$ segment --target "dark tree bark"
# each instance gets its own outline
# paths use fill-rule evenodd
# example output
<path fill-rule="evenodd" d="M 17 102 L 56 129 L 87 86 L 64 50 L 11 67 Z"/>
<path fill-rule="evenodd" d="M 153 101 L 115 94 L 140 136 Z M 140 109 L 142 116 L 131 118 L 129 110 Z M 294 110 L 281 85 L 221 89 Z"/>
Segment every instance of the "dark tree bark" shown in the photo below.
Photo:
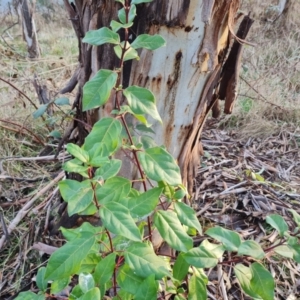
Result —
<path fill-rule="evenodd" d="M 230 31 L 234 37 L 233 31 L 236 13 L 240 5 L 239 0 L 176 0 L 155 0 L 150 3 L 142 4 L 137 6 L 137 15 L 130 33 L 133 40 L 138 35 L 143 33 L 160 34 L 166 39 L 167 46 L 152 52 L 144 49 L 139 52 L 140 61 L 126 62 L 124 67 L 125 73 L 123 80 L 123 87 L 133 84 L 149 88 L 156 96 L 158 109 L 164 123 L 162 127 L 158 124 L 154 123 L 155 137 L 157 144 L 164 144 L 179 162 L 184 183 L 192 190 L 193 180 L 199 161 L 202 147 L 200 141 L 202 128 L 210 110 L 218 99 L 217 93 L 222 69 L 230 43 Z M 103 108 L 83 113 L 81 109 L 82 87 L 100 68 L 113 69 L 118 66 L 118 60 L 114 53 L 112 44 L 95 47 L 81 42 L 87 31 L 98 29 L 104 26 L 109 27 L 110 22 L 117 19 L 117 12 L 121 7 L 119 2 L 103 0 L 75 0 L 71 2 L 64 0 L 65 4 L 78 39 L 79 53 L 79 64 L 74 76 L 63 92 L 71 91 L 78 83 L 78 91 L 75 103 L 77 110 L 77 118 L 93 125 L 99 118 L 109 115 L 113 107 L 112 101 L 108 102 Z M 88 130 L 82 123 L 74 121 L 73 126 L 79 130 L 79 143 L 83 143 Z"/>
<path fill-rule="evenodd" d="M 21 20 L 22 24 L 23 39 L 26 41 L 27 45 L 28 52 L 29 58 L 38 58 L 40 55 L 36 31 L 35 24 L 33 16 L 33 11 L 34 11 L 33 7 L 28 0 L 16 0 L 14 4 Z"/>

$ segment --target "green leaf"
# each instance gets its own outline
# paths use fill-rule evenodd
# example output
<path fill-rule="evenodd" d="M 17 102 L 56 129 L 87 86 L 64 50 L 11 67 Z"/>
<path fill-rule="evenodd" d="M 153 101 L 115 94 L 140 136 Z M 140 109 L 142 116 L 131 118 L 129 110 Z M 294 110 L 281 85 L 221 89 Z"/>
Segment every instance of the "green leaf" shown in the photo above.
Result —
<path fill-rule="evenodd" d="M 273 300 L 275 295 L 274 296 L 275 283 L 271 273 L 260 264 L 256 262 L 250 266 L 250 268 L 252 273 L 252 277 L 250 281 L 250 286 L 253 291 L 257 294 L 264 300 Z"/>
<path fill-rule="evenodd" d="M 69 297 L 69 300 L 76 300 L 82 296 L 83 294 L 83 293 L 80 287 L 78 286 L 80 285 L 76 285 L 72 290 Z"/>
<path fill-rule="evenodd" d="M 130 22 L 126 24 L 124 24 L 120 23 L 114 20 L 112 20 L 110 24 L 110 26 L 114 32 L 117 32 L 119 29 L 124 28 L 128 28 L 132 27 L 133 23 L 134 22 Z"/>
<path fill-rule="evenodd" d="M 92 273 L 97 265 L 101 259 L 99 252 L 100 245 L 99 244 L 95 244 L 93 248 L 98 248 L 98 250 L 95 254 L 95 252 L 90 252 L 82 262 L 80 268 L 79 273 Z M 97 240 L 99 240 L 98 238 Z M 92 249 L 91 251 L 93 251 Z"/>
<path fill-rule="evenodd" d="M 61 137 L 61 133 L 59 131 L 55 130 L 54 130 L 52 131 L 48 134 L 48 135 L 57 139 L 60 139 Z"/>
<path fill-rule="evenodd" d="M 114 44 L 118 44 L 120 43 L 120 39 L 119 35 L 108 28 L 106 27 L 102 27 L 101 29 L 88 31 L 82 41 L 84 43 L 88 43 L 92 45 L 97 46 L 102 45 L 108 43 Z"/>
<path fill-rule="evenodd" d="M 137 126 L 136 124 L 136 129 L 142 132 L 152 133 L 155 134 L 155 131 L 143 124 L 138 124 Z"/>
<path fill-rule="evenodd" d="M 194 272 L 194 273 L 189 280 L 189 289 L 188 300 L 205 300 L 207 299 L 207 295 L 206 282 L 203 278 L 199 273 L 200 272 Z"/>
<path fill-rule="evenodd" d="M 121 199 L 126 197 L 129 193 L 131 188 L 131 183 L 128 179 L 121 177 L 113 177 L 108 179 L 107 179 L 104 185 L 102 186 L 98 185 L 96 189 L 96 194 L 97 200 L 100 205 L 106 205 L 107 203 L 120 201 Z"/>
<path fill-rule="evenodd" d="M 79 285 L 81 289 L 84 293 L 88 293 L 87 292 L 95 287 L 95 284 L 94 279 L 92 275 L 88 273 L 80 273 L 79 276 Z"/>
<path fill-rule="evenodd" d="M 252 278 L 253 275 L 252 274 L 251 269 L 241 264 L 238 264 L 234 266 L 234 271 L 240 285 L 242 289 L 246 294 L 255 299 L 259 299 L 258 300 L 262 299 L 259 295 L 254 292 L 250 284 L 250 282 Z"/>
<path fill-rule="evenodd" d="M 173 277 L 178 280 L 181 281 L 185 278 L 188 272 L 189 266 L 189 265 L 184 258 L 184 257 L 183 253 L 179 253 L 179 254 L 177 257 L 173 267 Z"/>
<path fill-rule="evenodd" d="M 154 274 L 153 274 L 149 276 L 148 276 L 141 284 L 135 295 L 135 299 L 152 300 L 157 299 L 157 294 L 159 285 L 155 278 Z"/>
<path fill-rule="evenodd" d="M 290 245 L 291 250 L 292 248 L 293 254 L 293 259 L 298 263 L 300 263 L 300 246 L 299 244 L 297 245 Z"/>
<path fill-rule="evenodd" d="M 144 217 L 148 215 L 153 212 L 157 205 L 159 201 L 159 197 L 161 193 L 162 189 L 160 188 L 154 188 L 152 189 L 147 191 L 141 194 L 136 197 L 129 199 L 126 201 L 126 205 L 130 211 L 131 215 L 134 217 Z"/>
<path fill-rule="evenodd" d="M 126 262 L 136 275 L 145 278 L 153 274 L 156 279 L 160 279 L 166 276 L 170 275 L 166 261 L 162 258 L 156 255 L 152 247 L 144 243 L 136 243 L 131 244 L 125 252 L 124 255 Z"/>
<path fill-rule="evenodd" d="M 118 120 L 111 118 L 103 118 L 95 123 L 92 130 L 88 136 L 86 137 L 85 142 L 83 148 L 89 152 L 95 145 L 96 149 L 98 147 L 100 142 L 106 146 L 108 152 L 111 154 L 116 150 L 118 146 L 122 128 L 121 124 Z M 92 157 L 91 153 L 88 154 Z M 101 151 L 101 146 L 100 149 Z"/>
<path fill-rule="evenodd" d="M 99 107 L 105 104 L 109 98 L 112 90 L 116 83 L 117 77 L 118 76 L 116 72 L 109 70 L 102 69 L 97 72 L 95 76 L 86 83 L 83 88 L 83 111 L 86 111 L 95 108 Z"/>
<path fill-rule="evenodd" d="M 206 234 L 218 241 L 222 243 L 223 243 L 226 248 L 226 250 L 230 251 L 237 252 L 239 247 L 241 243 L 241 239 L 238 233 L 223 228 L 218 226 L 206 230 L 205 234 Z"/>
<path fill-rule="evenodd" d="M 184 254 L 184 258 L 188 264 L 192 265 L 199 268 L 209 268 L 214 267 L 218 264 L 218 259 L 212 254 L 206 250 L 198 247 L 199 248 L 194 248 L 190 250 L 186 253 Z"/>
<path fill-rule="evenodd" d="M 132 0 L 131 4 L 135 4 L 146 3 L 152 2 L 154 0 Z"/>
<path fill-rule="evenodd" d="M 163 37 L 157 34 L 155 35 L 141 34 L 135 39 L 131 45 L 134 49 L 144 48 L 150 50 L 155 50 L 166 45 L 166 43 Z"/>
<path fill-rule="evenodd" d="M 121 44 L 114 47 L 115 54 L 116 54 L 119 59 L 121 60 L 124 47 L 126 49 L 123 55 L 123 61 L 126 61 L 134 59 L 139 59 L 138 52 L 133 48 L 131 46 L 129 42 L 126 42 L 126 46 L 125 47 L 125 42 L 122 42 Z"/>
<path fill-rule="evenodd" d="M 87 163 L 89 160 L 89 155 L 85 150 L 74 144 L 67 144 L 67 146 L 66 148 L 68 152 L 76 158 L 80 160 L 82 162 Z"/>
<path fill-rule="evenodd" d="M 41 267 L 41 269 L 40 267 L 36 276 L 36 283 L 39 289 L 43 291 L 46 291 L 47 290 L 48 282 L 44 280 L 46 269 L 45 267 Z"/>
<path fill-rule="evenodd" d="M 70 281 L 70 277 L 69 276 L 67 277 L 62 279 L 54 280 L 51 284 L 50 293 L 53 294 L 57 294 L 63 290 L 67 287 Z"/>
<path fill-rule="evenodd" d="M 155 147 L 153 148 L 149 148 L 144 151 L 146 152 L 138 152 L 138 157 L 145 173 L 151 179 L 158 182 L 160 181 L 164 181 L 171 185 L 176 185 L 181 184 L 181 179 L 180 170 L 174 159 L 166 150 L 161 147 Z"/>
<path fill-rule="evenodd" d="M 48 104 L 43 104 L 45 105 L 41 105 L 33 114 L 34 119 L 36 119 L 41 116 L 45 113 L 48 107 Z"/>
<path fill-rule="evenodd" d="M 30 291 L 25 291 L 27 292 L 23 292 L 19 293 L 17 297 L 13 299 L 18 300 L 43 300 L 45 299 L 45 295 L 38 295 Z"/>
<path fill-rule="evenodd" d="M 130 269 L 130 267 L 125 263 L 119 270 L 117 278 L 117 282 L 120 287 L 127 292 L 133 294 L 135 294 L 139 287 L 142 283 L 144 279 L 145 276 L 141 277 L 134 273 L 134 271 Z"/>
<path fill-rule="evenodd" d="M 86 180 L 82 182 L 67 179 L 59 182 L 59 188 L 62 196 L 65 201 L 68 202 L 68 213 L 70 216 L 76 213 L 82 212 L 84 210 L 92 203 L 94 193 L 91 184 L 90 180 Z"/>
<path fill-rule="evenodd" d="M 80 300 L 92 300 L 90 299 L 97 300 L 101 300 L 101 295 L 100 291 L 98 287 L 96 287 L 90 290 L 79 298 L 77 299 Z"/>
<path fill-rule="evenodd" d="M 136 15 L 136 6 L 131 1 L 131 4 L 128 16 L 128 20 L 126 20 L 126 16 L 125 9 L 123 8 L 118 11 L 118 17 L 120 21 L 124 24 L 128 23 L 133 21 Z"/>
<path fill-rule="evenodd" d="M 165 241 L 174 249 L 180 251 L 186 252 L 193 247 L 193 241 L 191 237 L 187 235 L 183 227 L 179 221 L 177 215 L 172 211 L 160 211 L 155 212 L 154 219 L 154 224 Z"/>
<path fill-rule="evenodd" d="M 275 248 L 274 247 L 274 252 L 284 257 L 286 257 L 292 259 L 293 259 L 294 256 L 293 249 L 287 245 L 281 245 L 279 246 Z"/>
<path fill-rule="evenodd" d="M 157 145 L 152 137 L 146 136 L 144 134 L 141 138 L 141 142 L 143 146 L 144 149 L 147 149 L 152 148 L 157 146 Z"/>
<path fill-rule="evenodd" d="M 194 209 L 182 202 L 176 202 L 174 205 L 176 211 L 179 219 L 181 223 L 189 227 L 192 227 L 197 229 L 200 235 L 202 235 L 202 228 L 196 215 Z"/>
<path fill-rule="evenodd" d="M 68 98 L 64 97 L 60 97 L 60 98 L 55 99 L 54 103 L 59 106 L 70 105 L 70 102 Z"/>
<path fill-rule="evenodd" d="M 266 217 L 266 222 L 272 226 L 272 227 L 278 231 L 280 236 L 283 237 L 285 232 L 289 231 L 288 230 L 288 226 L 284 219 L 279 215 L 273 214 Z"/>
<path fill-rule="evenodd" d="M 103 259 L 98 263 L 95 269 L 94 276 L 95 281 L 97 285 L 101 286 L 105 285 L 105 283 L 111 279 L 113 274 L 116 263 L 115 261 L 116 259 L 116 253 L 111 253 Z"/>
<path fill-rule="evenodd" d="M 293 216 L 293 218 L 298 227 L 300 227 L 300 216 L 295 210 L 291 209 L 289 209 L 289 210 Z"/>
<path fill-rule="evenodd" d="M 215 258 L 220 259 L 223 255 L 226 249 L 225 248 L 222 244 L 215 244 L 211 243 L 206 239 L 201 243 L 200 248 L 203 249 L 204 249 L 214 255 Z"/>
<path fill-rule="evenodd" d="M 100 217 L 102 220 L 105 227 L 114 234 L 123 236 L 133 241 L 141 241 L 141 235 L 136 225 L 127 208 L 121 204 L 117 202 L 110 202 L 101 206 L 100 211 Z"/>
<path fill-rule="evenodd" d="M 123 91 L 124 95 L 127 99 L 129 105 L 134 114 L 141 115 L 147 114 L 161 123 L 162 123 L 162 121 L 157 110 L 156 104 L 156 100 L 154 94 L 149 90 L 148 89 L 136 86 L 130 86 Z"/>
<path fill-rule="evenodd" d="M 83 260 L 88 254 L 95 242 L 95 238 L 93 234 L 89 233 L 83 238 L 79 238 L 67 243 L 53 253 L 50 258 L 46 269 L 45 280 L 57 280 L 64 279 L 68 276 L 76 274 L 80 268 L 80 265 Z"/>
<path fill-rule="evenodd" d="M 109 162 L 103 165 L 99 168 L 96 170 L 94 178 L 96 179 L 100 179 L 104 180 L 108 179 L 117 175 L 120 170 L 122 165 L 122 161 L 120 160 L 114 159 L 110 159 Z"/>
<path fill-rule="evenodd" d="M 62 169 L 68 172 L 78 173 L 82 175 L 83 177 L 88 178 L 89 178 L 88 172 L 87 171 L 89 167 L 87 166 L 82 166 L 82 162 L 79 159 L 75 158 L 76 159 L 72 159 L 63 164 Z"/>
<path fill-rule="evenodd" d="M 238 249 L 238 255 L 247 255 L 259 260 L 263 259 L 265 256 L 265 254 L 263 250 L 260 245 L 256 242 L 252 240 L 250 240 L 242 242 Z"/>

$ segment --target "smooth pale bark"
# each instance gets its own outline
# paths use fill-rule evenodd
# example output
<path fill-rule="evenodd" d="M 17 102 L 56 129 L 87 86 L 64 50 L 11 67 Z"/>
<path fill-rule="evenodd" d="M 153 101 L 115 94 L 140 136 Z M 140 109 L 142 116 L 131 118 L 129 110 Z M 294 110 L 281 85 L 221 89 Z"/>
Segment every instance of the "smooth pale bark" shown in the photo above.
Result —
<path fill-rule="evenodd" d="M 41 55 L 40 54 L 37 37 L 35 24 L 33 16 L 33 12 L 34 2 L 32 6 L 28 0 L 17 0 L 16 4 L 16 8 L 19 15 L 21 19 L 22 23 L 23 39 L 26 41 L 29 58 L 37 58 Z"/>
<path fill-rule="evenodd" d="M 234 24 L 234 17 L 239 6 L 239 0 L 218 0 L 214 1 L 206 0 L 155 0 L 150 3 L 138 5 L 137 15 L 131 33 L 133 38 L 140 33 L 161 34 L 167 42 L 167 46 L 156 51 L 140 50 L 140 61 L 125 62 L 125 72 L 122 86 L 137 85 L 149 88 L 156 96 L 158 109 L 163 121 L 163 125 L 154 122 L 155 140 L 158 145 L 164 144 L 167 148 L 178 161 L 181 169 L 184 184 L 188 184 L 191 191 L 195 171 L 198 165 L 201 152 L 200 135 L 209 110 L 214 105 L 213 92 L 217 85 L 225 52 L 229 43 L 229 33 Z M 101 110 L 84 113 L 80 111 L 81 106 L 82 88 L 86 81 L 101 68 L 112 69 L 118 66 L 118 59 L 115 57 L 112 44 L 95 47 L 81 43 L 82 39 L 88 30 L 97 29 L 103 26 L 109 26 L 110 21 L 116 18 L 120 4 L 113 1 L 95 0 L 91 1 L 75 0 L 70 5 L 68 0 L 64 0 L 79 41 L 80 52 L 78 69 L 67 88 L 63 92 L 70 91 L 78 83 L 79 87 L 75 105 L 79 110 L 77 117 L 85 120 L 92 125 L 98 118 L 109 114 L 113 106 L 113 95 L 108 103 Z M 75 121 L 74 125 L 79 128 L 79 140 L 83 143 L 85 127 Z"/>

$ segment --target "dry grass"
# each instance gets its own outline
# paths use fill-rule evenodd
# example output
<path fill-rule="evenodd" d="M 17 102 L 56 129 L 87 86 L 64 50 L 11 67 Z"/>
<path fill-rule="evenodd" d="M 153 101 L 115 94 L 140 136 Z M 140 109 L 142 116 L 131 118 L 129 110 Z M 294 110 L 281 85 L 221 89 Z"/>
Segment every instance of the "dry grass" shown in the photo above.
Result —
<path fill-rule="evenodd" d="M 276 11 L 272 10 L 272 6 L 279 2 L 277 1 L 257 1 L 245 0 L 242 7 L 244 12 L 251 12 L 255 22 L 247 39 L 256 44 L 256 47 L 245 46 L 243 57 L 239 93 L 239 95 L 232 115 L 224 117 L 221 122 L 221 126 L 228 126 L 237 130 L 242 137 L 258 136 L 265 137 L 279 132 L 282 127 L 296 127 L 300 125 L 300 48 L 299 44 L 300 36 L 300 21 L 298 17 L 300 9 L 300 1 L 293 1 L 287 17 L 282 16 L 272 23 L 270 20 L 276 20 Z"/>

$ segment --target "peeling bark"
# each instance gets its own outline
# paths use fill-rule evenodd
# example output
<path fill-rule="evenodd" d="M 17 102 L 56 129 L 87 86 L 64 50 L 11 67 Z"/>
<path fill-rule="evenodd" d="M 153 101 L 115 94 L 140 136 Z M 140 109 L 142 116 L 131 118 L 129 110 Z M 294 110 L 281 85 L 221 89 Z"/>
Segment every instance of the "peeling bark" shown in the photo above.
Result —
<path fill-rule="evenodd" d="M 163 120 L 163 126 L 154 122 L 155 139 L 158 145 L 164 144 L 167 148 L 178 161 L 181 169 L 184 184 L 188 185 L 191 192 L 195 171 L 199 163 L 201 151 L 200 135 L 209 111 L 216 103 L 213 93 L 218 83 L 225 53 L 229 43 L 229 30 L 233 28 L 232 20 L 229 16 L 229 10 L 233 15 L 239 7 L 239 0 L 179 0 L 165 1 L 154 0 L 153 2 L 137 6 L 137 15 L 131 33 L 133 40 L 138 34 L 145 33 L 153 34 L 157 33 L 163 36 L 167 42 L 167 46 L 154 51 L 143 49 L 139 51 L 140 61 L 126 62 L 124 66 L 123 87 L 133 84 L 149 88 L 156 95 L 158 110 Z M 101 68 L 112 69 L 118 65 L 118 60 L 115 56 L 112 45 L 106 45 L 95 47 L 82 43 L 82 39 L 87 31 L 109 25 L 110 21 L 117 18 L 117 11 L 120 7 L 118 2 L 103 0 L 74 0 L 70 5 L 68 0 L 64 0 L 67 9 L 79 42 L 79 61 L 78 92 L 76 104 L 78 111 L 77 118 L 86 120 L 91 126 L 100 117 L 109 114 L 113 103 L 107 103 L 103 108 L 86 113 L 81 112 L 81 104 L 82 88 L 86 81 Z M 79 141 L 83 142 L 86 132 L 82 125 L 75 121 L 80 133 Z"/>

